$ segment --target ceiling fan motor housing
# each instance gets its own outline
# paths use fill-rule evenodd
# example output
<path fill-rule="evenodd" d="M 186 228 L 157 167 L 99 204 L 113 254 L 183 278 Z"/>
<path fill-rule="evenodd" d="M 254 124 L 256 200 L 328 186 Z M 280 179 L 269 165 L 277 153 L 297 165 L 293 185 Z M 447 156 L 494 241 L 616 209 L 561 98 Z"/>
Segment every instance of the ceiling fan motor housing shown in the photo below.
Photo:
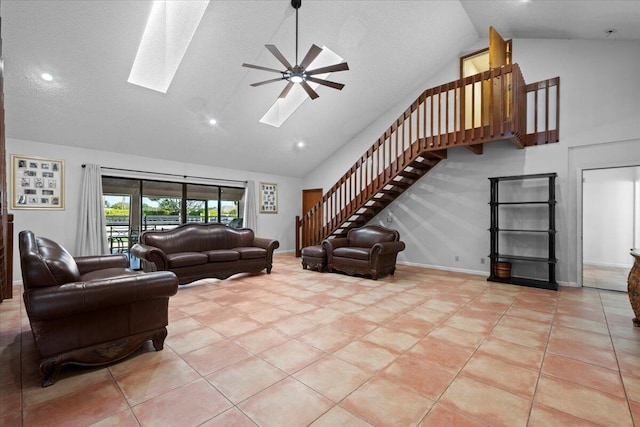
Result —
<path fill-rule="evenodd" d="M 310 87 L 307 81 L 330 87 L 340 91 L 345 85 L 314 77 L 314 75 L 328 73 L 338 71 L 344 71 L 349 69 L 346 62 L 318 68 L 307 70 L 307 68 L 323 50 L 323 49 L 314 44 L 307 53 L 301 63 L 298 63 L 298 10 L 301 5 L 301 0 L 291 0 L 291 5 L 296 11 L 296 64 L 292 66 L 277 48 L 275 45 L 264 45 L 278 60 L 286 69 L 282 71 L 271 68 L 243 63 L 242 66 L 281 74 L 281 78 L 277 78 L 251 84 L 251 86 L 259 86 L 269 83 L 286 80 L 288 83 L 278 98 L 285 98 L 294 84 L 300 84 L 312 100 L 319 96 L 314 89 Z"/>

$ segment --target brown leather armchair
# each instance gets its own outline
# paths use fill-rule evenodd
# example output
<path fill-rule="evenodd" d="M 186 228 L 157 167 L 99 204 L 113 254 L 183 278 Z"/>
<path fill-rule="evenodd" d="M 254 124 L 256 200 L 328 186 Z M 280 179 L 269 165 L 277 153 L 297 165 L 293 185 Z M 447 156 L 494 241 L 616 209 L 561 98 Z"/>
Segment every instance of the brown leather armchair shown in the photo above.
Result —
<path fill-rule="evenodd" d="M 394 275 L 397 254 L 406 248 L 404 242 L 399 241 L 399 235 L 398 231 L 379 226 L 372 225 L 349 230 L 346 238 L 331 238 L 323 241 L 322 245 L 326 252 L 328 271 L 338 270 L 351 275 L 356 274 L 371 275 L 374 280 L 387 274 Z"/>
<path fill-rule="evenodd" d="M 133 352 L 148 340 L 152 340 L 155 350 L 162 350 L 167 333 L 169 297 L 177 292 L 178 280 L 172 272 L 139 273 L 128 268 L 128 258 L 124 255 L 112 255 L 73 257 L 60 245 L 48 239 L 36 236 L 30 231 L 20 231 L 19 236 L 19 249 L 24 289 L 23 298 L 37 349 L 40 355 L 40 370 L 43 376 L 43 388 L 53 384 L 61 367 L 66 364 L 99 365 L 121 359 Z"/>

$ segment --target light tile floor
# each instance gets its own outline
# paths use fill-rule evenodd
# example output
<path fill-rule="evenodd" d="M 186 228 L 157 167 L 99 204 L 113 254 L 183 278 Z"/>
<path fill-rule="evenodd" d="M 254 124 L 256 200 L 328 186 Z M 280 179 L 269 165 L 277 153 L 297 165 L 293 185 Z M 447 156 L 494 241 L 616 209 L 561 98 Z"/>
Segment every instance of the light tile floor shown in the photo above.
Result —
<path fill-rule="evenodd" d="M 583 264 L 583 285 L 585 286 L 603 289 L 626 292 L 627 290 L 627 280 L 631 267 L 627 268 L 613 267 L 606 267 L 589 264 Z"/>
<path fill-rule="evenodd" d="M 21 288 L 16 285 L 14 299 L 0 303 L 0 425 L 5 426 L 256 426 L 574 426 L 631 426 L 635 417 L 640 426 L 640 330 L 632 325 L 633 314 L 626 293 L 581 288 L 562 288 L 557 292 L 487 282 L 483 277 L 399 265 L 395 276 L 376 280 L 302 270 L 300 260 L 286 254 L 276 256 L 272 274 L 238 275 L 224 281 L 206 280 L 184 287 L 171 299 L 169 333 L 164 350 L 156 353 L 150 345 L 122 362 L 99 368 L 65 366 L 55 386 L 41 389 L 35 349 L 21 299 Z"/>

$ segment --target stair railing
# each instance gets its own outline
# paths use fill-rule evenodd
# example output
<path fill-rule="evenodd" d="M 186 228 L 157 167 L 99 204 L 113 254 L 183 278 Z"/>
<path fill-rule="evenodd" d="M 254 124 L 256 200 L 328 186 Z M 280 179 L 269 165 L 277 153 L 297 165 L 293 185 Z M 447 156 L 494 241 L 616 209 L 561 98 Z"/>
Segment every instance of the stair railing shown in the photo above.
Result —
<path fill-rule="evenodd" d="M 457 146 L 475 146 L 489 141 L 511 139 L 521 147 L 527 146 L 527 93 L 535 90 L 527 87 L 517 64 L 508 65 L 425 90 L 323 196 L 321 200 L 300 218 L 296 216 L 296 255 L 300 256 L 301 247 L 316 245 L 340 228 L 358 212 L 376 203 L 376 196 L 381 197 L 381 192 L 402 171 L 411 169 L 411 163 L 431 152 L 445 152 L 449 148 Z"/>

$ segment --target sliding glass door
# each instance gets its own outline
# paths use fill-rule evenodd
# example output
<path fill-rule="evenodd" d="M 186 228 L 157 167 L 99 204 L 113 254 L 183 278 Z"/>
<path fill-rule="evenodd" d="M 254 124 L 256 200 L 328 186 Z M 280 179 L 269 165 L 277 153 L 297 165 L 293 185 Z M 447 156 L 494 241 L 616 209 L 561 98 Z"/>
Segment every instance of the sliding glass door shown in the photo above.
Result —
<path fill-rule="evenodd" d="M 183 223 L 183 219 L 186 216 L 183 209 L 183 184 L 170 182 L 141 180 L 142 196 L 142 231 L 151 230 L 166 230 L 174 228 Z"/>
<path fill-rule="evenodd" d="M 140 215 L 140 181 L 133 179 L 102 177 L 103 190 L 104 208 L 106 217 L 107 237 L 108 235 L 110 249 L 112 253 L 128 253 L 128 249 L 136 242 L 140 231 L 141 216 Z"/>
<path fill-rule="evenodd" d="M 137 242 L 140 234 L 147 230 L 168 230 L 185 223 L 222 223 L 234 227 L 241 227 L 245 189 L 243 188 L 149 180 L 113 177 L 102 177 L 103 193 L 108 235 L 112 253 L 128 253 L 131 246 Z M 132 266 L 138 263 L 132 260 Z"/>

